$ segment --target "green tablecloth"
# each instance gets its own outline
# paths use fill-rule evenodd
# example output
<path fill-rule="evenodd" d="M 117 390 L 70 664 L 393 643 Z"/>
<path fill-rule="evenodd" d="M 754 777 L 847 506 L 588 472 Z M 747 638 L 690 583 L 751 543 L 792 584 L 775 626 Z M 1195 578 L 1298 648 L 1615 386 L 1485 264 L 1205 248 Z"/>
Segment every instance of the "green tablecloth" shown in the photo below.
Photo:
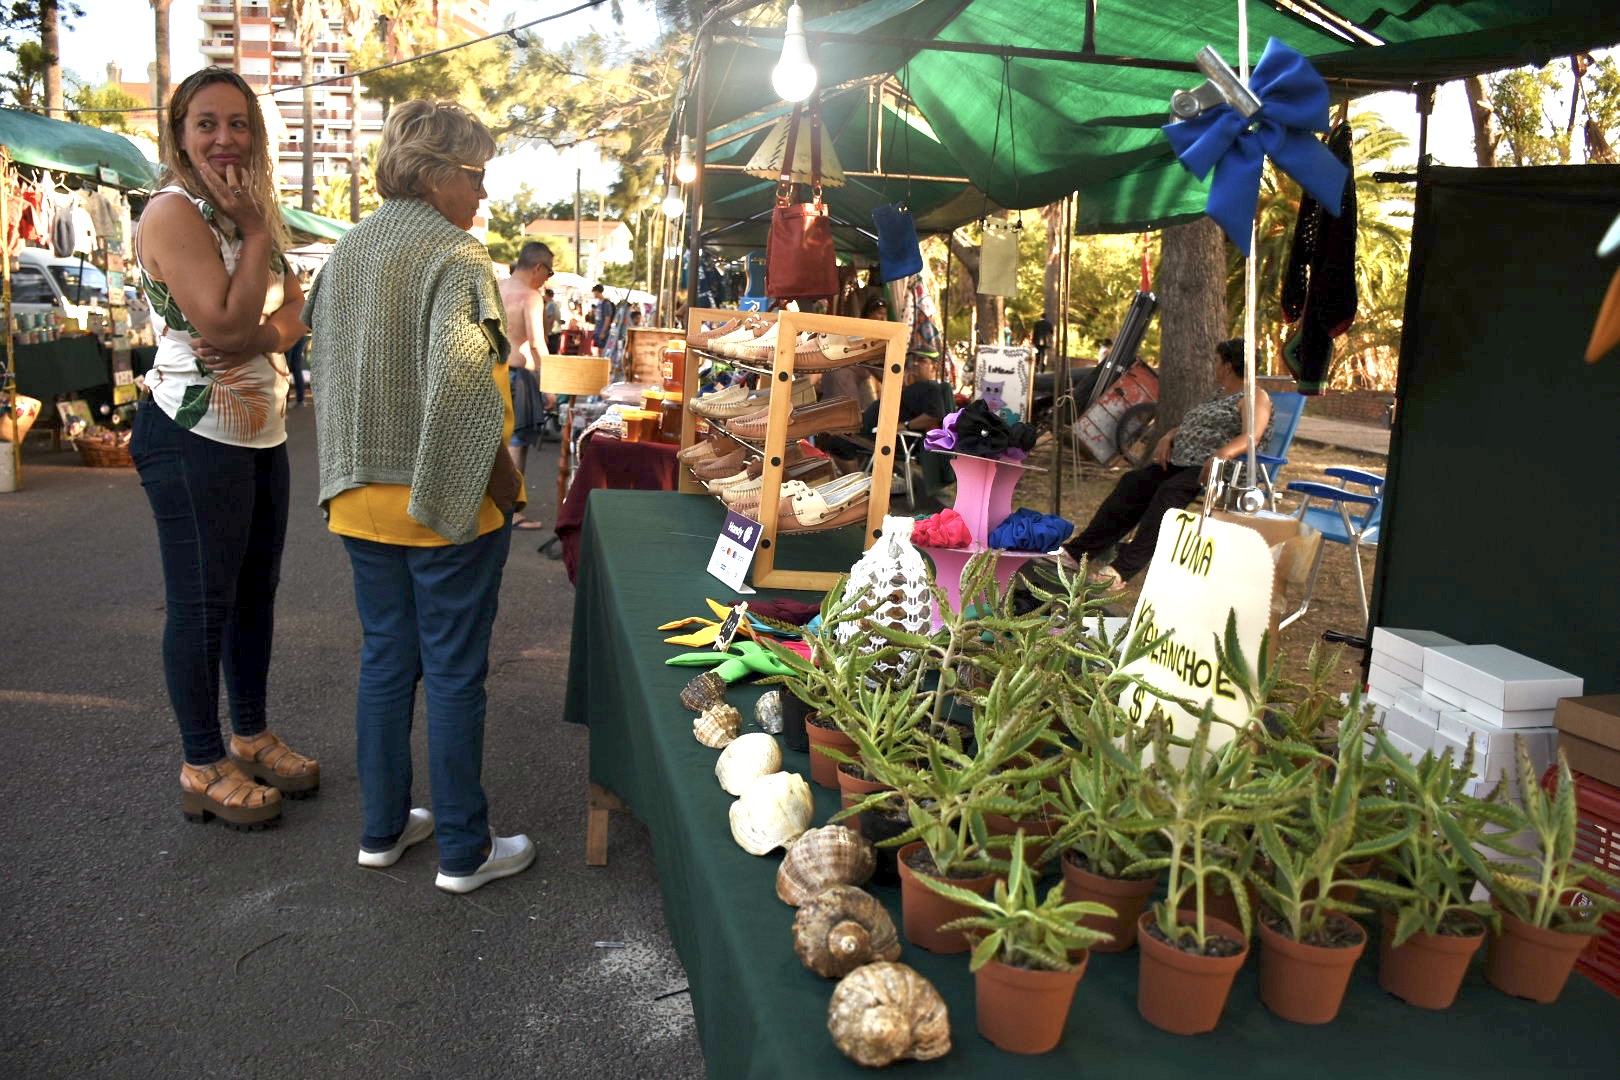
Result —
<path fill-rule="evenodd" d="M 76 335 L 45 343 L 15 346 L 16 383 L 21 392 L 49 403 L 57 394 L 70 394 L 111 384 L 111 379 L 107 357 L 94 336 Z M 47 408 L 47 412 L 54 416 L 54 410 Z"/>
<path fill-rule="evenodd" d="M 677 693 L 694 671 L 662 664 L 680 649 L 663 644 L 658 623 L 707 612 L 704 596 L 733 603 L 737 597 L 703 571 L 723 516 L 713 499 L 672 493 L 603 490 L 592 494 L 584 523 L 566 711 L 567 719 L 591 725 L 590 777 L 622 798 L 652 833 L 670 934 L 686 968 L 709 1075 L 716 1078 L 871 1076 L 839 1055 L 825 1029 L 826 1010 L 834 984 L 802 968 L 792 950 L 793 909 L 776 900 L 773 880 L 780 856 L 750 857 L 730 837 L 727 812 L 732 801 L 712 776 L 718 752 L 697 743 Z M 1135 1009 L 1137 953 L 1095 956 L 1080 985 L 1063 1042 L 1050 1054 L 1029 1059 L 999 1052 L 977 1033 L 966 956 L 936 957 L 908 944 L 901 958 L 934 983 L 950 1006 L 954 1049 L 939 1062 L 905 1064 L 905 1077 L 1143 1077 L 1206 1080 L 1212 1075 L 1256 1077 L 1491 1077 L 1541 1074 L 1612 1079 L 1620 1068 L 1620 1003 L 1577 975 L 1556 1006 L 1544 1007 L 1510 998 L 1487 986 L 1476 962 L 1455 1007 L 1439 1014 L 1406 1006 L 1377 988 L 1375 941 L 1358 970 L 1339 1020 L 1311 1029 L 1275 1019 L 1257 999 L 1257 957 L 1252 957 L 1236 982 L 1220 1029 L 1192 1040 L 1166 1034 L 1141 1021 Z M 847 567 L 856 555 L 852 529 L 821 540 L 827 565 Z M 734 687 L 728 694 L 750 728 L 759 687 Z M 816 787 L 818 825 L 836 810 L 836 795 Z M 784 750 L 784 767 L 808 777 L 807 755 Z M 899 926 L 898 891 L 876 888 Z"/>

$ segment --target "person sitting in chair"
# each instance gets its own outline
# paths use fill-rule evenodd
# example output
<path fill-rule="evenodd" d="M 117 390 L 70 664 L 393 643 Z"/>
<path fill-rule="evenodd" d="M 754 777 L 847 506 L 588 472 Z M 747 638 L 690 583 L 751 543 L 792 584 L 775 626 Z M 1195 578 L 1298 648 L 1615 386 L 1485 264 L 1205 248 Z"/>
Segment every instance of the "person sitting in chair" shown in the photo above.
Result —
<path fill-rule="evenodd" d="M 908 356 L 899 408 L 898 423 L 900 429 L 924 432 L 940 426 L 945 416 L 955 409 L 951 387 L 938 379 L 939 365 L 937 357 L 914 353 Z M 858 459 L 873 452 L 871 441 L 876 435 L 880 402 L 874 399 L 863 411 L 861 430 L 865 443 L 834 435 L 817 437 L 817 445 L 831 456 L 841 473 L 853 472 L 861 468 Z"/>
<path fill-rule="evenodd" d="M 1089 570 L 1090 580 L 1115 594 L 1151 561 L 1164 513 L 1186 507 L 1198 496 L 1214 462 L 1234 459 L 1249 449 L 1243 421 L 1244 340 L 1232 339 L 1217 344 L 1215 363 L 1218 392 L 1209 400 L 1188 410 L 1178 425 L 1158 441 L 1149 464 L 1124 475 L 1085 527 L 1063 547 L 1074 558 L 1095 556 L 1121 542 L 1135 529 L 1134 537 L 1120 546 L 1110 566 Z M 1265 391 L 1257 391 L 1254 422 L 1264 438 L 1271 421 L 1271 401 Z"/>

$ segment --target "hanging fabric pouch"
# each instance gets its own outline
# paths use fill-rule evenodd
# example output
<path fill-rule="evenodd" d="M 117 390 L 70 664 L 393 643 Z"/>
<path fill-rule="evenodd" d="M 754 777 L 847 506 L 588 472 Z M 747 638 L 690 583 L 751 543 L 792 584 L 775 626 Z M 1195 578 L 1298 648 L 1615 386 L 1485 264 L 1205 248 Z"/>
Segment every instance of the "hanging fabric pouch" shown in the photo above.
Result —
<path fill-rule="evenodd" d="M 830 218 L 821 193 L 821 141 L 819 108 L 813 96 L 808 109 L 812 147 L 811 202 L 793 202 L 793 163 L 800 118 L 800 105 L 795 105 L 788 136 L 766 250 L 765 286 L 767 295 L 776 301 L 828 299 L 838 293 L 839 285 Z"/>
<path fill-rule="evenodd" d="M 913 217 L 902 202 L 878 206 L 871 213 L 877 233 L 881 281 L 888 282 L 918 274 L 922 269 L 922 258 Z"/>
<path fill-rule="evenodd" d="M 1001 222 L 987 220 L 984 224 L 981 245 L 979 275 L 977 293 L 989 295 L 1011 296 L 1017 293 L 1016 277 L 1018 254 L 1018 234 L 1015 229 Z"/>

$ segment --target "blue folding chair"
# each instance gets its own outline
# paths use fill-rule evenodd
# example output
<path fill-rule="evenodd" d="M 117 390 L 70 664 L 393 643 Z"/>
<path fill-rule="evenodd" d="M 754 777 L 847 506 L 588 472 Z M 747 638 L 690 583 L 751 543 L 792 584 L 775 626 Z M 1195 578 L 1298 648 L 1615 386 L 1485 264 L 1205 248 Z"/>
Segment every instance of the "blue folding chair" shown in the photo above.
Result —
<path fill-rule="evenodd" d="M 1265 492 L 1268 503 L 1273 510 L 1277 510 L 1277 494 L 1276 485 L 1281 468 L 1287 464 L 1289 451 L 1303 413 L 1305 395 L 1295 392 L 1270 393 L 1272 416 L 1270 433 L 1256 449 L 1256 463 L 1259 476 L 1256 486 Z M 1236 461 L 1246 462 L 1246 455 L 1241 455 Z"/>
<path fill-rule="evenodd" d="M 1301 523 L 1319 532 L 1323 541 L 1347 545 L 1351 550 L 1364 630 L 1370 618 L 1360 551 L 1363 546 L 1376 548 L 1379 542 L 1385 477 L 1359 469 L 1335 466 L 1325 470 L 1327 475 L 1339 481 L 1339 485 L 1305 481 L 1289 482 L 1286 490 L 1305 496 L 1298 513 Z M 1286 627 L 1307 613 L 1326 549 L 1325 544 L 1318 547 L 1303 597 L 1298 608 L 1279 622 L 1279 629 Z M 1313 501 L 1329 504 L 1313 506 Z"/>

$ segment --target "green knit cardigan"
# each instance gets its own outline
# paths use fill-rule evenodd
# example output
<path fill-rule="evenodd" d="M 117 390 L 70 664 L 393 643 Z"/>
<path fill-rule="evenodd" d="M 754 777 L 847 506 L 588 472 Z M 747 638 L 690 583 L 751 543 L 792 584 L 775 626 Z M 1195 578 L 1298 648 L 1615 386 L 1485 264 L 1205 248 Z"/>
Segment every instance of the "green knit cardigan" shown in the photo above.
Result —
<path fill-rule="evenodd" d="M 406 484 L 412 489 L 407 513 L 455 545 L 478 536 L 478 515 L 496 453 L 502 452 L 504 405 L 491 371 L 508 353 L 504 311 L 486 248 L 424 201 L 392 198 L 342 237 L 313 285 L 302 318 L 312 329 L 311 367 L 314 376 L 321 506 L 343 491 L 371 483 Z"/>

